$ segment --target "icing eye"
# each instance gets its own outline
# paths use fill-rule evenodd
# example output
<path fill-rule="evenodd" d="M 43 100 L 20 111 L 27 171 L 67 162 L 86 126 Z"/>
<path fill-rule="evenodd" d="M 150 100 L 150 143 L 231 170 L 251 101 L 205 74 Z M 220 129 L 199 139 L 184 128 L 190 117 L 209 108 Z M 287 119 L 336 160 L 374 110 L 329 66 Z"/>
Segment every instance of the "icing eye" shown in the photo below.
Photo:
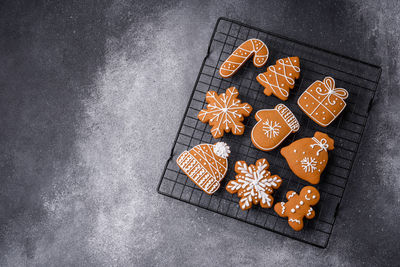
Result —
<path fill-rule="evenodd" d="M 307 193 L 311 193 L 311 190 L 308 190 Z"/>
<path fill-rule="evenodd" d="M 305 203 L 302 201 L 300 201 L 300 205 L 303 205 Z"/>
<path fill-rule="evenodd" d="M 313 195 L 312 198 L 315 199 L 316 197 L 317 196 Z"/>
<path fill-rule="evenodd" d="M 291 209 L 291 212 L 294 213 L 295 211 L 295 209 Z"/>

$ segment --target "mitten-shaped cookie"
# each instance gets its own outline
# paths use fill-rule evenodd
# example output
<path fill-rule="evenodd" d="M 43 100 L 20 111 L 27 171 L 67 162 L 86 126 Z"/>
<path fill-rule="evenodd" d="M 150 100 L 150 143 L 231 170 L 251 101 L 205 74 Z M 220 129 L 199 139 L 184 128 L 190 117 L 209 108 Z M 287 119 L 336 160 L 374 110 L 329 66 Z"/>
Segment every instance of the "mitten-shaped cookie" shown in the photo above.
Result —
<path fill-rule="evenodd" d="M 288 217 L 288 222 L 291 227 L 296 231 L 300 231 L 303 227 L 303 218 L 311 219 L 315 217 L 315 212 L 311 206 L 316 205 L 320 199 L 320 195 L 317 189 L 311 186 L 306 186 L 301 190 L 300 195 L 293 191 L 287 192 L 286 197 L 288 200 L 288 202 L 282 202 L 275 204 L 274 209 L 277 214 L 281 217 Z"/>
<path fill-rule="evenodd" d="M 228 163 L 227 158 L 230 153 L 229 146 L 223 142 L 219 142 L 213 145 L 211 144 L 201 144 L 194 147 L 188 151 L 184 151 L 177 159 L 177 163 L 181 170 L 198 186 L 205 192 L 208 194 L 213 194 L 220 186 L 220 182 L 224 177 L 226 175 Z"/>
<path fill-rule="evenodd" d="M 223 136 L 225 132 L 229 133 L 231 130 L 234 135 L 239 135 L 243 134 L 245 128 L 242 122 L 244 118 L 250 115 L 252 108 L 248 103 L 241 103 L 241 100 L 237 99 L 239 94 L 237 89 L 235 87 L 231 87 L 226 90 L 226 92 L 219 95 L 216 92 L 212 91 L 207 92 L 206 97 L 207 104 L 207 109 L 199 111 L 198 117 L 202 122 L 207 123 L 207 122 L 212 126 L 211 133 L 215 139 Z"/>
<path fill-rule="evenodd" d="M 273 203 L 273 197 L 270 195 L 273 193 L 273 189 L 277 189 L 281 185 L 282 179 L 277 175 L 273 175 L 268 171 L 269 165 L 268 161 L 264 158 L 257 160 L 256 164 L 248 166 L 245 161 L 237 161 L 235 165 L 236 179 L 229 181 L 226 187 L 227 191 L 232 194 L 237 193 L 240 198 L 239 205 L 242 210 L 246 210 L 251 208 L 252 204 L 256 204 L 260 203 L 261 207 L 266 208 L 270 208 Z"/>
<path fill-rule="evenodd" d="M 254 53 L 253 64 L 257 67 L 262 67 L 266 62 L 268 58 L 269 52 L 267 47 L 261 40 L 257 39 L 249 39 L 240 45 L 225 61 L 221 66 L 219 72 L 222 77 L 225 78 L 231 77 Z"/>
<path fill-rule="evenodd" d="M 274 109 L 268 109 L 260 110 L 256 113 L 255 117 L 258 122 L 252 129 L 251 138 L 252 142 L 254 146 L 261 150 L 266 151 L 272 150 L 278 146 L 290 133 L 298 131 L 300 126 L 296 118 L 292 112 L 286 106 L 282 104 L 278 104 Z"/>
<path fill-rule="evenodd" d="M 290 168 L 298 177 L 311 183 L 311 184 L 315 184 L 319 183 L 321 174 L 327 165 L 328 159 L 328 150 L 334 150 L 334 140 L 324 133 L 319 132 L 315 132 L 314 137 L 310 138 L 302 138 L 281 149 L 281 154 L 287 161 Z"/>
<path fill-rule="evenodd" d="M 340 88 L 335 88 L 335 80 L 331 77 L 325 77 L 323 81 L 316 81 L 308 87 L 298 99 L 298 104 L 301 109 L 314 121 L 318 124 L 325 127 L 329 125 L 344 109 L 346 105 L 345 99 L 347 99 L 349 94 L 346 89 Z"/>
<path fill-rule="evenodd" d="M 298 57 L 288 57 L 281 59 L 277 60 L 275 65 L 269 66 L 266 72 L 259 74 L 256 79 L 261 85 L 265 87 L 264 92 L 269 97 L 272 93 L 281 100 L 286 101 L 289 95 L 289 89 L 293 89 L 295 83 L 295 79 L 298 79 L 300 75 L 300 65 Z"/>

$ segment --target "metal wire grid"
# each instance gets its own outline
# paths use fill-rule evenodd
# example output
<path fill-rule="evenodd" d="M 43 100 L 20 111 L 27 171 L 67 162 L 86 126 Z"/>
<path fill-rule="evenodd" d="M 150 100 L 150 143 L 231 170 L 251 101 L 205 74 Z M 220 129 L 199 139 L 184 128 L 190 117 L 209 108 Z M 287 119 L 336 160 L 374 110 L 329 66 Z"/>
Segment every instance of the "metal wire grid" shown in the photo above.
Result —
<path fill-rule="evenodd" d="M 220 18 L 215 26 L 206 55 L 204 59 L 183 119 L 157 189 L 159 193 L 280 234 L 323 248 L 327 246 L 332 232 L 338 210 L 361 140 L 380 77 L 381 71 L 380 67 L 293 40 L 282 36 L 258 29 L 230 19 Z M 281 187 L 273 195 L 275 202 L 285 201 L 286 192 L 292 190 L 298 192 L 308 183 L 295 176 L 280 153 L 281 148 L 300 138 L 313 136 L 315 131 L 325 132 L 335 140 L 335 149 L 329 153 L 329 162 L 321 177 L 321 182 L 315 187 L 320 191 L 321 197 L 320 202 L 314 207 L 317 215 L 313 220 L 304 219 L 305 224 L 303 230 L 299 232 L 292 230 L 287 223 L 287 218 L 280 218 L 272 209 L 263 209 L 257 205 L 246 211 L 242 211 L 238 206 L 239 197 L 228 193 L 225 189 L 227 182 L 235 177 L 234 166 L 236 161 L 243 160 L 252 165 L 258 158 L 265 158 L 269 161 L 271 173 L 279 175 L 283 180 Z M 263 88 L 255 79 L 260 72 L 266 71 L 266 66 L 274 64 L 276 60 L 288 56 L 296 56 L 300 58 L 301 76 L 296 82 L 294 89 L 290 91 L 289 99 L 284 102 L 296 116 L 301 126 L 297 133 L 290 136 L 275 150 L 266 153 L 257 149 L 251 144 L 250 133 L 256 122 L 253 114 L 260 109 L 272 108 L 282 101 L 273 96 L 268 97 L 263 94 Z M 202 143 L 213 143 L 220 140 L 226 142 L 231 148 L 231 154 L 228 160 L 228 172 L 221 184 L 221 188 L 211 196 L 204 193 L 180 170 L 176 163 L 176 159 L 182 152 Z M 226 134 L 219 140 L 212 139 L 209 126 L 199 121 L 196 116 L 201 109 L 206 108 L 205 95 L 210 89 L 220 93 L 234 85 L 239 91 L 239 98 L 253 106 L 253 113 L 243 122 L 246 126 L 244 135 L 240 136 Z M 328 127 L 320 127 L 305 115 L 297 105 L 297 100 L 302 92 L 317 79 L 321 80 L 326 76 L 335 77 L 336 87 L 347 88 L 350 97 L 346 100 L 347 106 L 340 116 Z M 266 43 L 270 53 L 267 65 L 259 69 L 255 68 L 250 59 L 232 78 L 224 79 L 218 75 L 218 71 L 220 66 L 236 47 L 249 38 L 258 38 Z"/>

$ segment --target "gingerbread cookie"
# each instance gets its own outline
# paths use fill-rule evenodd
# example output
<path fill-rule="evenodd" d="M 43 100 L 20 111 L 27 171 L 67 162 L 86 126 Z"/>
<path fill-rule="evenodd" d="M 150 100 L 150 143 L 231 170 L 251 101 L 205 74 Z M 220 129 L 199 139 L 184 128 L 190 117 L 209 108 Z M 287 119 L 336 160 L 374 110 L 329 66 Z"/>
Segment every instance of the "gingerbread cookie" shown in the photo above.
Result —
<path fill-rule="evenodd" d="M 288 222 L 291 227 L 296 231 L 300 231 L 303 227 L 303 217 L 310 219 L 314 218 L 315 212 L 311 206 L 313 206 L 317 204 L 320 198 L 320 195 L 317 189 L 311 186 L 306 186 L 301 190 L 300 195 L 293 191 L 287 192 L 286 197 L 288 200 L 288 202 L 282 202 L 275 204 L 274 209 L 277 214 L 281 217 L 288 217 Z"/>
<path fill-rule="evenodd" d="M 251 208 L 253 204 L 258 204 L 259 202 L 262 208 L 270 208 L 273 203 L 273 197 L 270 195 L 273 193 L 273 189 L 278 189 L 282 182 L 282 179 L 277 175 L 273 175 L 268 171 L 269 165 L 268 161 L 263 158 L 256 161 L 256 164 L 248 166 L 245 161 L 237 161 L 235 165 L 235 171 L 237 174 L 234 180 L 229 181 L 226 187 L 227 191 L 232 194 L 237 193 L 238 197 L 240 197 L 239 205 L 242 210 L 246 210 Z"/>
<path fill-rule="evenodd" d="M 320 176 L 327 164 L 328 160 L 328 150 L 334 150 L 334 140 L 324 133 L 319 132 L 315 132 L 314 137 L 310 138 L 302 138 L 281 149 L 281 154 L 287 161 L 291 170 L 300 178 L 307 181 L 312 184 L 317 184 L 320 180 Z"/>
<path fill-rule="evenodd" d="M 216 92 L 212 91 L 207 92 L 206 97 L 207 104 L 207 109 L 199 111 L 198 117 L 202 122 L 207 123 L 212 126 L 211 133 L 215 139 L 223 136 L 225 132 L 229 133 L 231 130 L 234 135 L 239 135 L 243 134 L 245 128 L 242 122 L 244 118 L 250 115 L 252 108 L 248 103 L 241 103 L 241 100 L 237 99 L 239 94 L 237 89 L 235 87 L 231 87 L 226 90 L 226 92 L 219 95 Z"/>
<path fill-rule="evenodd" d="M 283 104 L 279 104 L 273 109 L 268 109 L 260 110 L 256 113 L 255 117 L 258 122 L 252 129 L 251 138 L 252 142 L 254 146 L 261 150 L 266 151 L 272 150 L 278 146 L 290 133 L 298 131 L 300 126 L 299 123 L 293 113 Z"/>
<path fill-rule="evenodd" d="M 229 146 L 223 142 L 219 142 L 213 145 L 209 144 L 201 144 L 194 147 L 188 151 L 184 151 L 177 159 L 177 163 L 181 170 L 198 186 L 207 194 L 213 194 L 220 186 L 220 182 L 224 177 L 226 175 L 228 163 L 227 158 L 230 153 Z"/>
<path fill-rule="evenodd" d="M 249 39 L 240 45 L 225 61 L 221 66 L 219 71 L 220 75 L 224 78 L 228 78 L 232 76 L 248 59 L 250 57 L 254 54 L 253 63 L 256 67 L 262 67 L 266 63 L 269 53 L 267 46 L 259 39 Z"/>
<path fill-rule="evenodd" d="M 335 88 L 335 80 L 331 77 L 325 77 L 323 81 L 318 80 L 309 86 L 298 99 L 298 104 L 301 109 L 315 122 L 321 126 L 327 127 L 333 120 L 335 120 L 344 109 L 346 105 L 345 99 L 347 99 L 349 95 L 346 89 L 340 88 Z"/>
<path fill-rule="evenodd" d="M 275 65 L 269 66 L 266 72 L 259 74 L 256 79 L 261 85 L 265 87 L 264 92 L 269 97 L 272 93 L 281 100 L 286 101 L 289 95 L 289 89 L 293 89 L 295 83 L 295 79 L 298 79 L 300 76 L 300 63 L 298 57 L 288 57 L 281 59 L 277 60 Z"/>

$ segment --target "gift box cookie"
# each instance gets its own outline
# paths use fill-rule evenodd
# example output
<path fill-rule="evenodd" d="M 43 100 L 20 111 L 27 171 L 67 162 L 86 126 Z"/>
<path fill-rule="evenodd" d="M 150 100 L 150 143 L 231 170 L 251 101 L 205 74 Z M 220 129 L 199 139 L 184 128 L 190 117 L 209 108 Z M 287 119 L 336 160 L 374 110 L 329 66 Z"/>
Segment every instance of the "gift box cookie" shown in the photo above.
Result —
<path fill-rule="evenodd" d="M 316 81 L 308 87 L 298 99 L 298 104 L 301 109 L 314 121 L 318 124 L 325 127 L 329 125 L 333 120 L 335 120 L 344 109 L 346 107 L 346 103 L 344 100 L 348 98 L 348 93 L 346 89 L 340 88 L 335 88 L 335 80 L 331 77 L 325 77 L 323 81 Z"/>
<path fill-rule="evenodd" d="M 188 151 L 184 151 L 177 159 L 176 161 L 181 170 L 198 186 L 207 194 L 213 194 L 220 186 L 220 182 L 226 175 L 228 163 L 227 159 L 231 151 L 225 142 L 219 142 L 215 144 L 199 144 Z"/>
<path fill-rule="evenodd" d="M 300 125 L 293 113 L 283 104 L 279 104 L 273 109 L 268 109 L 260 110 L 256 113 L 255 118 L 259 122 L 253 127 L 251 135 L 251 140 L 254 146 L 261 150 L 265 151 L 269 151 L 275 149 L 290 133 L 298 132 Z"/>

